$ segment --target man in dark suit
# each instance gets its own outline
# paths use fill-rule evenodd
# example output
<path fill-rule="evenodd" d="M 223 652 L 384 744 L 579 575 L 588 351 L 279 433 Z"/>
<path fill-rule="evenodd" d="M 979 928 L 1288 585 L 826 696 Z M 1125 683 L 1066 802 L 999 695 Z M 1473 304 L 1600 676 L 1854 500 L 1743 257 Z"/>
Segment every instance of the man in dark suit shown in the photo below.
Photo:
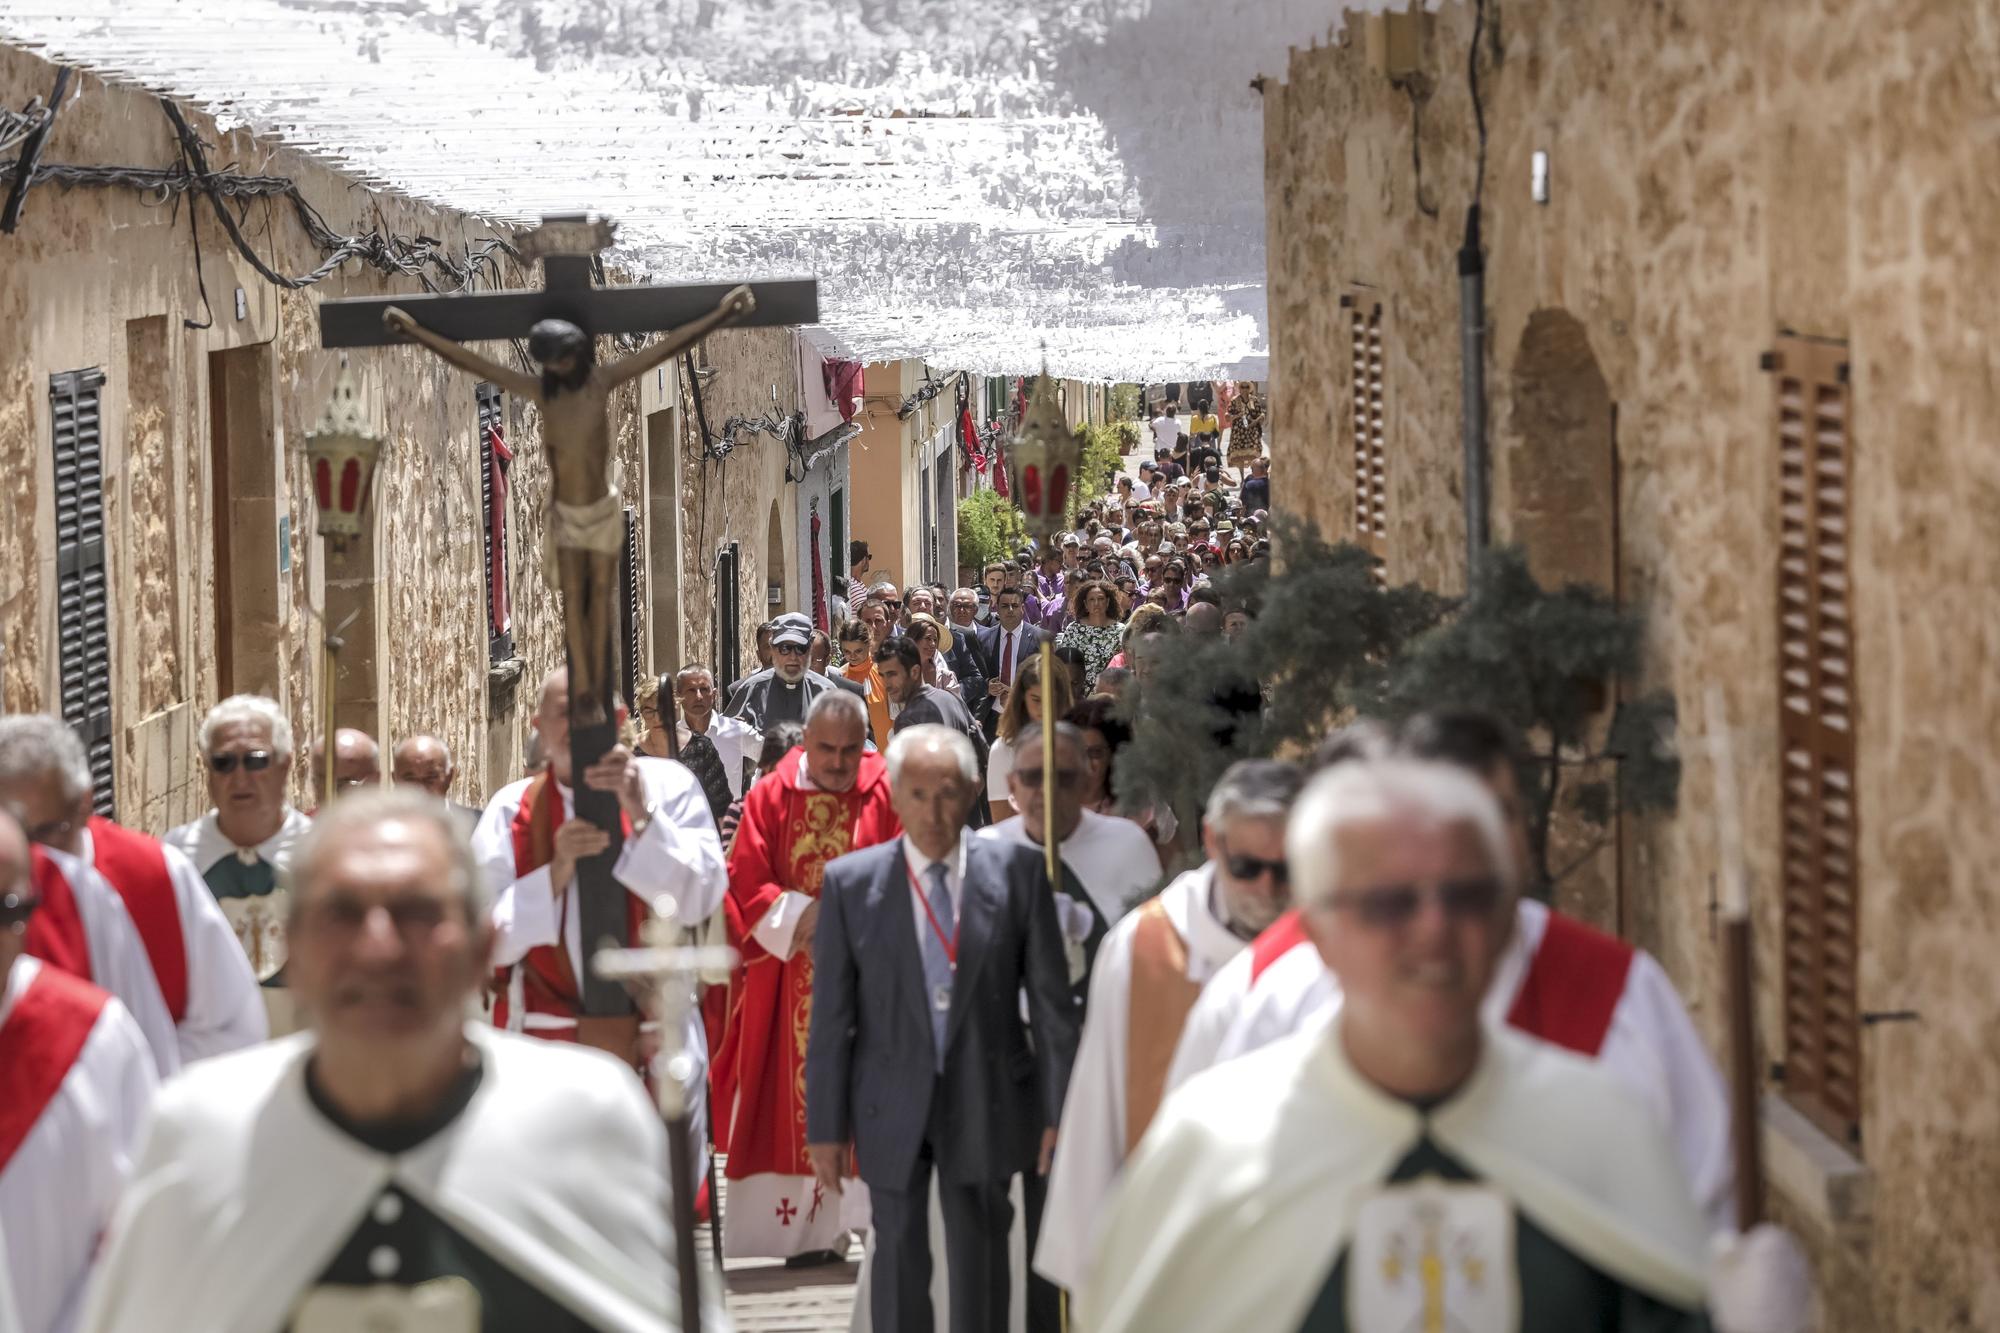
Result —
<path fill-rule="evenodd" d="M 961 699 L 984 734 L 990 734 L 992 728 L 988 724 L 993 702 L 987 691 L 988 670 L 980 644 L 981 626 L 976 622 L 980 604 L 972 588 L 959 588 L 949 597 L 947 608 L 948 628 L 953 642 L 945 654 L 945 661 L 958 680 Z"/>
<path fill-rule="evenodd" d="M 1025 595 L 1018 586 L 1005 586 L 994 597 L 995 623 L 979 631 L 979 648 L 987 668 L 990 721 L 985 728 L 989 740 L 993 735 L 1013 681 L 1023 662 L 1036 655 L 1043 640 L 1048 637 L 1043 631 L 1025 622 Z"/>
<path fill-rule="evenodd" d="M 808 655 L 814 631 L 811 620 L 801 613 L 788 613 L 771 622 L 772 666 L 744 678 L 731 689 L 724 715 L 739 718 L 761 732 L 783 722 L 803 722 L 815 698 L 827 689 L 840 688 L 866 695 L 862 686 L 843 677 L 830 677 L 808 670 Z"/>
<path fill-rule="evenodd" d="M 964 818 L 980 788 L 973 745 L 956 729 L 925 725 L 898 731 L 887 752 L 893 803 L 905 829 L 903 838 L 834 860 L 826 867 L 814 945 L 814 999 L 806 1066 L 808 1153 L 821 1187 L 837 1194 L 851 1138 L 860 1178 L 869 1186 L 876 1240 L 871 1316 L 876 1333 L 932 1333 L 928 1204 L 931 1171 L 938 1172 L 950 1277 L 950 1333 L 987 1333 L 1008 1327 L 1010 1177 L 1048 1169 L 1078 1034 L 1059 926 L 1036 849 L 965 837 Z M 1021 1017 L 1024 992 L 1034 1036 Z"/>
<path fill-rule="evenodd" d="M 974 746 L 982 788 L 985 780 L 989 749 L 984 733 L 955 692 L 922 681 L 920 651 L 914 641 L 899 634 L 888 639 L 874 650 L 873 659 L 893 716 L 892 733 L 919 725 L 943 725 L 966 736 Z M 991 822 L 983 802 L 976 803 L 970 818 L 971 827 L 982 827 Z"/>

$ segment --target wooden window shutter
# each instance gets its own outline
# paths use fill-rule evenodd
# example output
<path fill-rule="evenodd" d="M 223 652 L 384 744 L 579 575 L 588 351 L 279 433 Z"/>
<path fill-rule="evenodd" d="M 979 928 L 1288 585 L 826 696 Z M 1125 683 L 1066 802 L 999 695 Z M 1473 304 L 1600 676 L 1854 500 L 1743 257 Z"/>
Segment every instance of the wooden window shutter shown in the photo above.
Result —
<path fill-rule="evenodd" d="M 102 371 L 87 368 L 50 377 L 56 523 L 58 643 L 61 715 L 85 746 L 93 784 L 93 806 L 98 815 L 115 816 L 112 722 L 112 690 L 100 412 Z"/>
<path fill-rule="evenodd" d="M 475 386 L 480 453 L 483 530 L 482 544 L 490 661 L 503 662 L 516 656 L 512 637 L 507 532 L 510 451 L 506 448 L 502 391 L 494 384 L 483 382 Z"/>
<path fill-rule="evenodd" d="M 1860 1020 L 1857 990 L 1858 909 L 1850 526 L 1852 444 L 1845 347 L 1789 337 L 1780 341 L 1776 358 L 1780 525 L 1778 580 L 1785 1080 L 1787 1096 L 1823 1129 L 1849 1145 L 1860 1145 Z"/>
<path fill-rule="evenodd" d="M 621 654 L 621 688 L 628 707 L 636 708 L 636 695 L 640 658 L 640 607 L 638 530 L 635 507 L 628 506 L 623 509 L 623 550 L 620 568 Z"/>
<path fill-rule="evenodd" d="M 1376 556 L 1378 579 L 1385 579 L 1388 554 L 1385 375 L 1382 304 L 1377 296 L 1358 290 L 1343 298 L 1351 335 L 1352 385 L 1350 435 L 1354 464 L 1355 522 L 1356 542 Z"/>

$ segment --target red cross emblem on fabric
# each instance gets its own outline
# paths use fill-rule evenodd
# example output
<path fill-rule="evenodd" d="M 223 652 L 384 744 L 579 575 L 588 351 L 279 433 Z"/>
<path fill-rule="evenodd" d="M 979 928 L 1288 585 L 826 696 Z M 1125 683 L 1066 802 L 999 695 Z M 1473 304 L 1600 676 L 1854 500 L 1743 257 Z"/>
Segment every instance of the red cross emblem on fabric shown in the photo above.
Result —
<path fill-rule="evenodd" d="M 780 1203 L 775 1211 L 782 1225 L 788 1227 L 798 1210 L 788 1198 L 781 1198 Z"/>
<path fill-rule="evenodd" d="M 814 1182 L 812 1202 L 807 1214 L 807 1220 L 809 1224 L 815 1220 L 823 1201 L 824 1189 L 819 1183 Z"/>

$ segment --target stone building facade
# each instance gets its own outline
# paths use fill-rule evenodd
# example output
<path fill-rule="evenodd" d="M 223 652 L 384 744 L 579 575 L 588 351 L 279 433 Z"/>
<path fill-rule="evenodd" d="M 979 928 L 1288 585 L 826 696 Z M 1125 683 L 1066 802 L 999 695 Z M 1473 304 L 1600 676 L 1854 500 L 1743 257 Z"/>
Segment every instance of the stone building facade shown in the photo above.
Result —
<path fill-rule="evenodd" d="M 1725 728 L 1733 750 L 1756 940 L 1757 1014 L 1767 1081 L 1763 1140 L 1777 1204 L 1814 1250 L 1829 1331 L 1939 1333 L 2000 1328 L 2000 996 L 1988 979 L 2000 932 L 1991 867 L 2000 864 L 2000 691 L 1987 664 L 2000 633 L 2000 453 L 1991 444 L 2000 401 L 1988 256 L 2000 252 L 2000 203 L 1990 162 L 2000 125 L 2000 30 L 1987 7 L 1937 0 L 1758 5 L 1712 0 L 1636 5 L 1448 0 L 1435 14 L 1352 21 L 1340 44 L 1293 52 L 1288 70 L 1265 82 L 1275 497 L 1333 534 L 1373 544 L 1394 580 L 1464 587 L 1459 250 L 1481 156 L 1467 62 L 1477 40 L 1484 154 L 1487 483 L 1495 539 L 1521 542 L 1542 578 L 1593 581 L 1645 613 L 1649 683 L 1675 691 L 1684 768 L 1680 812 L 1623 826 L 1613 918 L 1664 960 L 1719 1052 L 1724 1022 L 1713 906 L 1724 866 L 1708 733 Z"/>

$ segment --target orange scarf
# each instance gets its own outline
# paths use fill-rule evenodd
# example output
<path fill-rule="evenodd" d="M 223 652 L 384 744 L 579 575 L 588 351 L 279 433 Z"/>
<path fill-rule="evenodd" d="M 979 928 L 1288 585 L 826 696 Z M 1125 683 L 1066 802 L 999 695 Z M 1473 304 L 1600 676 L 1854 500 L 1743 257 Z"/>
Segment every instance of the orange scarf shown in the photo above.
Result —
<path fill-rule="evenodd" d="M 891 730 L 891 724 L 885 686 L 872 660 L 862 663 L 850 663 L 843 669 L 847 679 L 864 684 L 872 738 L 878 750 L 885 749 Z"/>

